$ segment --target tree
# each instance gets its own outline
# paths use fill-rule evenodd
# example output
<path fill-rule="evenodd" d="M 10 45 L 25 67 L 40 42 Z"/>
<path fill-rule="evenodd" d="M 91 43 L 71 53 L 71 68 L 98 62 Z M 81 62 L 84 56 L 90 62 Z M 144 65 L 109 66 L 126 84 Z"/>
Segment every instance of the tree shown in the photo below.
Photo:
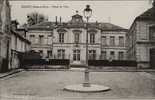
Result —
<path fill-rule="evenodd" d="M 48 20 L 48 18 L 42 14 L 41 14 L 37 12 L 34 12 L 27 14 L 27 23 L 29 26 L 34 25 L 38 23 L 43 22 Z"/>

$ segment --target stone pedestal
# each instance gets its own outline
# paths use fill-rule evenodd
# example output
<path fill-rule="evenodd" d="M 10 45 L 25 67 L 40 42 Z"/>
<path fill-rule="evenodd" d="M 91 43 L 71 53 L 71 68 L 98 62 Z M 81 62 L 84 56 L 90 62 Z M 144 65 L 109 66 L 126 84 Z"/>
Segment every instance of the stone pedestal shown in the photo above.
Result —
<path fill-rule="evenodd" d="M 88 87 L 83 86 L 83 84 L 76 84 L 74 85 L 69 85 L 65 87 L 64 86 L 64 90 L 74 92 L 81 92 L 85 93 L 96 92 L 102 92 L 110 90 L 110 88 L 105 86 L 93 84 L 89 84 L 91 85 Z"/>

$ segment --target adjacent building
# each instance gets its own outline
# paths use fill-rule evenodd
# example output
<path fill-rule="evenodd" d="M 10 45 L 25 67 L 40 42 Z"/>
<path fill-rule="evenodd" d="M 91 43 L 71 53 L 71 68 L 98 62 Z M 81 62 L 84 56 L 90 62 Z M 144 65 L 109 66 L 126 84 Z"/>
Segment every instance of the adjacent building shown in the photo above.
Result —
<path fill-rule="evenodd" d="M 130 28 L 128 33 L 127 34 L 127 59 L 132 60 L 138 61 L 137 62 L 139 67 L 145 68 L 154 67 L 155 63 L 154 64 L 155 58 L 155 2 L 153 2 L 153 7 L 149 9 L 136 18 Z"/>
<path fill-rule="evenodd" d="M 57 16 L 55 22 L 43 22 L 32 26 L 28 28 L 28 30 L 26 34 L 27 39 L 31 41 L 32 45 L 31 44 L 31 49 L 35 51 L 40 53 L 43 57 L 43 58 L 60 59 L 70 59 L 70 63 L 73 64 L 78 64 L 85 63 L 86 61 L 86 34 L 87 30 L 86 27 L 86 23 L 82 16 L 78 14 L 78 11 L 76 14 L 72 16 L 71 20 L 67 22 L 61 22 L 61 18 L 60 17 L 60 21 L 57 21 Z M 110 60 L 108 59 L 117 60 L 126 60 L 126 34 L 128 30 L 118 26 L 110 23 L 90 22 L 88 25 L 88 58 L 92 60 Z"/>
<path fill-rule="evenodd" d="M 53 41 L 53 30 L 54 26 L 52 25 L 55 23 L 49 22 L 42 22 L 44 23 L 40 23 L 36 25 L 32 26 L 27 29 L 26 37 L 30 42 L 31 40 L 32 45 L 31 46 L 32 50 L 33 50 L 40 53 L 40 55 L 44 58 L 52 58 Z"/>
<path fill-rule="evenodd" d="M 17 27 L 15 25 L 14 20 L 12 24 L 11 22 L 10 9 L 9 1 L 7 0 L 0 0 L 0 72 L 5 72 L 12 69 L 19 68 L 20 62 L 20 58 L 19 56 L 20 54 L 30 50 L 30 43 L 26 38 L 24 34 L 27 32 L 22 29 L 17 29 Z"/>
<path fill-rule="evenodd" d="M 8 69 L 15 69 L 20 67 L 21 66 L 20 63 L 22 59 L 22 54 L 31 50 L 30 46 L 31 44 L 31 42 L 27 40 L 25 36 L 26 32 L 26 31 L 25 29 L 21 29 L 17 28 L 18 22 L 17 24 L 17 20 L 16 22 L 15 20 L 11 22 L 11 42 L 10 46 L 11 50 L 10 56 L 10 60 L 9 65 L 10 63 L 10 68 Z"/>
<path fill-rule="evenodd" d="M 6 71 L 8 69 L 9 65 L 8 61 L 9 62 L 10 45 L 10 39 L 11 41 L 10 33 L 11 35 L 10 30 L 10 22 L 11 24 L 10 17 L 10 6 L 8 0 L 0 0 L 0 72 L 2 71 Z"/>
<path fill-rule="evenodd" d="M 126 34 L 128 31 L 128 30 L 118 26 L 113 25 L 109 23 L 104 23 L 102 28 L 101 29 L 101 59 L 104 60 L 108 59 L 111 60 L 109 59 L 116 60 L 127 60 L 126 57 L 126 49 L 127 51 L 126 44 Z"/>

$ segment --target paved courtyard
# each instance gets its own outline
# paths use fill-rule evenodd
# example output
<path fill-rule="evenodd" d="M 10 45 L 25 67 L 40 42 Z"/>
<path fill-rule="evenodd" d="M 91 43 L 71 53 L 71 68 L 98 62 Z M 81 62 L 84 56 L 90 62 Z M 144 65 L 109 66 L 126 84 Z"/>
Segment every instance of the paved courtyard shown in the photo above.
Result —
<path fill-rule="evenodd" d="M 83 72 L 81 71 L 23 71 L 21 72 L 13 75 L 0 79 L 0 100 L 74 100 L 72 99 L 81 100 L 101 100 L 104 98 L 113 99 L 113 98 L 117 99 L 122 98 L 135 98 L 139 99 L 143 98 L 148 99 L 155 98 L 155 75 L 144 72 L 91 72 L 90 76 L 91 80 L 91 83 L 108 86 L 112 89 L 109 91 L 97 93 L 80 93 L 64 91 L 63 87 L 70 84 L 77 84 L 83 82 Z"/>

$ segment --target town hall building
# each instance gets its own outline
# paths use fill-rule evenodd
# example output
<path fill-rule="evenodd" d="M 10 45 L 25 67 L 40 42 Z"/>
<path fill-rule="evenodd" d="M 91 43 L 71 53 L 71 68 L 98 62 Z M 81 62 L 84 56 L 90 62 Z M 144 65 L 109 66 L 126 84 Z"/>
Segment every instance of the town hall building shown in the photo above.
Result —
<path fill-rule="evenodd" d="M 87 30 L 86 27 L 86 23 L 83 17 L 76 12 L 76 14 L 72 16 L 71 20 L 67 22 L 61 22 L 61 17 L 59 22 L 56 17 L 56 22 L 43 22 L 32 26 L 28 28 L 26 35 L 27 39 L 31 41 L 31 49 L 37 52 L 40 52 L 40 54 L 43 58 L 48 59 L 46 58 L 53 59 L 70 59 L 70 63 L 73 64 L 79 63 L 83 65 L 86 61 L 86 34 Z M 119 26 L 110 23 L 94 22 L 90 22 L 88 25 L 88 59 L 95 60 L 110 60 L 108 59 L 117 60 L 126 60 L 126 34 L 128 30 Z"/>

